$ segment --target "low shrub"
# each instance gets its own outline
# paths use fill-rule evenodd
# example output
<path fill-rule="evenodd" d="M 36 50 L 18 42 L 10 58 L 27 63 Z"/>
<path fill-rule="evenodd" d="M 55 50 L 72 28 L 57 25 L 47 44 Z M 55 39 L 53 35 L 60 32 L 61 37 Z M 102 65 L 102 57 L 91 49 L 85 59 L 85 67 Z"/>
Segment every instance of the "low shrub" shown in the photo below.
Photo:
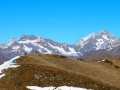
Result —
<path fill-rule="evenodd" d="M 59 56 L 62 58 L 68 58 L 66 56 L 62 55 Z"/>
<path fill-rule="evenodd" d="M 105 60 L 104 62 L 108 63 L 112 65 L 113 65 L 113 62 L 109 60 Z"/>
<path fill-rule="evenodd" d="M 115 65 L 114 64 L 115 68 L 119 69 L 120 67 Z"/>

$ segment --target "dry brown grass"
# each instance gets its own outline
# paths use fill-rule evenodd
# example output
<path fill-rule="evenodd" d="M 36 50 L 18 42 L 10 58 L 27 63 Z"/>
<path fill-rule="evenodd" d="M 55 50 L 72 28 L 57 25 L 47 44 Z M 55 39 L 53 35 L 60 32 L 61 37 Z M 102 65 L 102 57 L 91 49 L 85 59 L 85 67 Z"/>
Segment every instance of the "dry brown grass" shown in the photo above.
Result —
<path fill-rule="evenodd" d="M 113 60 L 120 61 L 120 55 L 108 55 L 104 56 L 103 55 L 99 56 L 94 56 L 87 58 L 87 60 L 91 60 L 100 59 L 104 59 Z"/>
<path fill-rule="evenodd" d="M 0 65 L 4 63 L 2 62 L 0 62 Z"/>
<path fill-rule="evenodd" d="M 3 88 L 3 90 L 28 90 L 24 87 L 27 86 L 31 85 L 44 86 L 64 86 L 62 85 L 73 86 L 78 87 L 91 88 L 95 90 L 120 90 L 117 88 L 120 88 L 120 69 L 116 69 L 116 68 L 106 63 L 88 62 L 83 62 L 75 60 L 70 59 L 62 56 L 56 55 L 52 55 L 46 54 L 48 55 L 36 54 L 38 55 L 32 54 L 34 55 L 28 55 L 20 57 L 17 61 L 17 63 L 21 65 L 21 66 L 15 69 L 9 69 L 4 71 L 6 74 L 6 76 L 1 79 L 0 82 L 0 88 Z M 8 82 L 5 82 L 6 81 Z"/>
<path fill-rule="evenodd" d="M 17 70 L 13 69 L 9 69 L 3 72 L 6 72 L 6 77 L 3 77 L 0 82 L 1 83 L 2 83 L 0 87 L 3 88 L 5 87 L 7 90 L 28 90 L 25 88 L 28 84 L 28 86 L 32 85 L 44 87 L 47 86 L 52 86 L 56 87 L 65 85 L 68 86 L 82 87 L 87 88 L 91 88 L 95 90 L 120 90 L 116 88 L 115 87 L 110 85 L 106 83 L 100 82 L 102 81 L 92 79 L 86 76 L 78 74 L 72 72 L 64 71 L 66 70 L 61 70 L 61 69 L 48 66 L 40 65 L 41 66 L 36 65 L 26 64 L 27 65 L 22 65 L 22 66 L 17 68 Z M 7 82 L 4 81 L 7 80 Z"/>
<path fill-rule="evenodd" d="M 57 67 L 68 71 L 69 69 L 69 71 L 73 71 L 73 72 L 82 74 L 87 75 L 88 75 L 93 78 L 101 80 L 105 82 L 108 82 L 119 87 L 120 87 L 120 69 L 116 69 L 115 67 L 105 63 L 91 62 L 83 62 L 75 60 L 74 60 L 67 58 L 61 58 L 60 56 L 56 55 L 51 55 L 47 54 L 49 55 L 31 55 L 28 57 L 26 56 L 26 60 L 24 60 L 24 62 L 37 64 L 41 65 L 39 64 L 44 65 L 42 64 L 49 66 Z M 27 59 L 28 58 L 28 61 Z M 37 61 L 34 61 L 35 60 Z"/>

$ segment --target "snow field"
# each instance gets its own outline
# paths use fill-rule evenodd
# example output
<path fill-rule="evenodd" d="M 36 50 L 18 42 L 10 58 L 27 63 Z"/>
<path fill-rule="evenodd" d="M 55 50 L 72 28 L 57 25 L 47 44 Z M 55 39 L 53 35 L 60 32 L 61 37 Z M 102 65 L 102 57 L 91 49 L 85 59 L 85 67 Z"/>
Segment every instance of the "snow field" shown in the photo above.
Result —
<path fill-rule="evenodd" d="M 48 87 L 45 87 L 41 88 L 43 87 L 33 86 L 25 86 L 29 89 L 32 90 L 89 90 L 83 88 L 71 87 L 65 86 L 57 87 L 57 88 L 52 86 Z M 88 89 L 91 90 L 93 89 Z"/>
<path fill-rule="evenodd" d="M 20 65 L 14 65 L 13 61 L 21 56 L 17 56 L 15 57 L 10 60 L 5 62 L 1 65 L 0 66 L 0 78 L 2 78 L 4 76 L 6 75 L 2 73 L 2 70 L 10 68 L 15 68 L 19 66 Z"/>

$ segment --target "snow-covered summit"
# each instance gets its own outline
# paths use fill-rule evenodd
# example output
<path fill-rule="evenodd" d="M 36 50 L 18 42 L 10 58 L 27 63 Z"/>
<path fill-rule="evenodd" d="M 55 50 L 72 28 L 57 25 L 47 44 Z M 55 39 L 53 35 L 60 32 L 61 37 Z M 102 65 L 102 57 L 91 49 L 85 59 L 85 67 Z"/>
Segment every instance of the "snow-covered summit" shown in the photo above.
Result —
<path fill-rule="evenodd" d="M 79 40 L 75 43 L 75 45 L 81 48 L 83 48 L 87 50 L 85 51 L 95 50 L 108 48 L 113 46 L 119 43 L 120 43 L 120 38 L 117 37 L 104 30 L 101 30 L 101 31 L 94 33 L 91 34 Z"/>
<path fill-rule="evenodd" d="M 104 34 L 108 34 L 109 32 L 103 29 L 98 32 L 99 33 Z"/>
<path fill-rule="evenodd" d="M 103 39 L 108 40 L 114 39 L 112 40 L 117 39 L 119 38 L 115 36 L 116 35 L 110 34 L 108 31 L 102 30 L 98 32 L 97 31 L 96 36 L 100 36 L 99 37 L 101 36 Z"/>
<path fill-rule="evenodd" d="M 40 36 L 30 35 L 22 35 L 18 41 L 24 41 L 28 40 L 31 41 L 29 40 L 34 41 L 36 40 L 37 41 L 44 40 L 44 38 Z"/>

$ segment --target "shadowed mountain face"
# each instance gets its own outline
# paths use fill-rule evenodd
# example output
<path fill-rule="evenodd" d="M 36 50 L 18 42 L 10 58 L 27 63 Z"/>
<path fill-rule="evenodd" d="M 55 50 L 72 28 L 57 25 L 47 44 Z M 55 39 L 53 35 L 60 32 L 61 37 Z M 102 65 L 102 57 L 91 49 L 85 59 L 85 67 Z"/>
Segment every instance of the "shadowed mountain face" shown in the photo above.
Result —
<path fill-rule="evenodd" d="M 8 60 L 10 59 L 6 57 L 5 53 L 4 53 L 0 51 L 0 62 L 4 62 L 4 60 Z"/>
<path fill-rule="evenodd" d="M 85 57 L 98 56 L 105 55 L 103 56 L 108 55 L 120 55 L 120 45 L 119 45 L 105 49 L 96 50 L 92 50 L 88 52 L 87 52 L 82 56 Z"/>
<path fill-rule="evenodd" d="M 10 40 L 7 44 L 0 44 L 0 53 L 1 51 L 0 58 L 1 56 L 0 61 L 4 61 L 8 59 L 8 60 L 16 56 L 24 55 L 25 51 L 27 53 L 36 53 L 36 51 L 41 53 L 44 54 L 55 54 L 64 55 L 71 58 L 77 58 L 81 56 L 85 53 L 92 50 L 96 50 L 109 48 L 117 45 L 120 44 L 120 38 L 117 37 L 104 30 L 102 30 L 96 33 L 93 33 L 84 38 L 81 39 L 77 41 L 74 45 L 70 45 L 65 43 L 59 43 L 52 40 L 43 38 L 43 37 L 32 35 L 23 35 L 18 39 L 14 39 Z M 114 51 L 114 54 L 118 53 Z"/>

